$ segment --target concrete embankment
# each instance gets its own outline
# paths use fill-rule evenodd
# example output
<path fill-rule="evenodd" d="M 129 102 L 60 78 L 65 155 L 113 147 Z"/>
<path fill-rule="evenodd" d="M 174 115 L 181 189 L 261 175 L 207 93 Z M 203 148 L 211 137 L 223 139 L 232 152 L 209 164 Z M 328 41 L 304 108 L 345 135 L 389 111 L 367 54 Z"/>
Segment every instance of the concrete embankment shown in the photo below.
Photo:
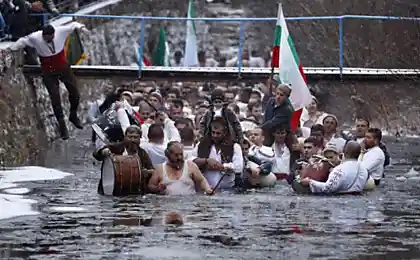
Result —
<path fill-rule="evenodd" d="M 20 68 L 21 56 L 13 53 L 10 66 L 0 74 L 0 166 L 20 165 L 31 163 L 57 136 L 56 127 L 47 91 L 43 86 L 40 78 L 35 78 L 33 84 L 28 84 Z M 418 82 L 414 80 L 395 79 L 391 81 L 323 81 L 311 82 L 311 87 L 318 93 L 326 111 L 336 114 L 341 122 L 350 124 L 356 113 L 368 113 L 375 123 L 392 131 L 399 127 L 418 134 L 419 121 L 418 116 L 420 109 L 418 102 L 420 93 L 417 89 Z M 360 34 L 360 27 L 355 23 L 346 24 L 345 59 L 347 66 L 383 67 L 402 67 L 419 68 L 418 49 L 413 40 L 418 33 L 418 24 L 405 24 L 401 22 L 392 24 L 393 31 L 375 36 L 371 32 L 377 30 L 371 25 Z M 95 20 L 77 19 L 87 24 L 92 33 L 83 39 L 88 55 L 86 64 L 99 65 L 130 65 L 136 61 L 135 49 L 140 35 L 140 22 L 132 20 Z M 303 64 L 307 66 L 333 66 L 338 61 L 337 52 L 337 25 L 306 22 L 300 26 L 291 25 L 290 30 L 295 39 Z M 234 23 L 207 23 L 201 22 L 197 24 L 199 48 L 214 54 L 217 48 L 223 55 L 234 55 L 238 45 L 239 27 Z M 181 5 L 175 1 L 159 1 L 159 8 L 156 8 L 156 1 L 139 1 L 125 0 L 93 12 L 97 14 L 113 14 L 118 15 L 129 14 L 179 16 L 185 16 L 186 2 Z M 275 1 L 270 1 L 261 6 L 236 1 L 231 5 L 206 5 L 200 1 L 198 9 L 199 16 L 214 17 L 275 16 Z M 325 15 L 328 10 L 335 14 L 359 13 L 361 6 L 354 6 L 340 9 L 340 5 L 331 6 L 325 1 L 311 1 L 311 9 L 306 8 L 310 1 L 284 3 L 285 13 L 289 15 Z M 271 45 L 274 23 L 247 24 L 246 47 L 258 50 Z M 86 114 L 89 102 L 98 98 L 104 85 L 118 82 L 117 77 L 110 80 L 99 79 L 95 80 L 78 79 L 82 98 L 81 111 L 82 117 Z M 183 50 L 185 33 L 183 22 L 168 22 L 163 24 L 166 28 L 168 40 L 172 51 Z M 146 30 L 146 52 L 152 52 L 160 23 L 156 22 L 147 22 Z M 400 10 L 410 1 L 401 1 L 392 9 L 388 6 L 381 14 L 392 14 L 392 10 L 396 10 L 395 15 L 414 15 L 418 10 L 403 14 Z M 64 107 L 67 112 L 69 107 L 66 92 L 63 87 L 62 96 Z M 349 98 L 354 95 L 361 98 L 364 102 L 354 101 Z M 1 62 L 6 58 L 3 51 L 0 55 Z M 372 40 L 368 44 L 364 44 L 366 39 Z M 386 29 L 385 24 L 376 25 Z M 307 37 L 309 28 L 311 37 Z"/>

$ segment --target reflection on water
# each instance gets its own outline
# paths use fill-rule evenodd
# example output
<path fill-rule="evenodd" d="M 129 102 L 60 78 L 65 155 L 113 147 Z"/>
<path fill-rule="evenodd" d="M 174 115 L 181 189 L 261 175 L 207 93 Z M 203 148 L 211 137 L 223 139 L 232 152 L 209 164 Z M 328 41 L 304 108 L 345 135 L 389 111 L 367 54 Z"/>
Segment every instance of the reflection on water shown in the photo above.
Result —
<path fill-rule="evenodd" d="M 11 178 L 9 172 L 2 179 L 0 198 L 8 198 L 7 212 L 12 211 L 11 205 L 20 205 L 12 198 L 33 200 L 26 202 L 31 211 L 20 215 L 27 216 L 6 218 L 0 222 L 0 259 L 191 259 L 416 259 L 420 254 L 418 247 L 420 240 L 415 230 L 420 227 L 420 221 L 417 217 L 420 211 L 418 181 L 410 179 L 403 182 L 395 180 L 396 176 L 409 172 L 412 166 L 403 164 L 394 165 L 387 171 L 385 186 L 364 196 L 326 197 L 296 196 L 285 183 L 277 185 L 275 189 L 251 192 L 243 195 L 224 193 L 212 197 L 200 196 L 186 198 L 153 196 L 116 198 L 97 196 L 96 191 L 98 176 L 98 166 L 93 166 L 90 158 L 84 155 L 84 143 L 68 142 L 66 157 L 49 155 L 49 167 L 60 169 L 51 174 L 51 170 L 44 168 L 23 168 L 28 172 L 16 174 L 14 178 L 37 181 L 23 184 Z M 185 222 L 182 226 L 165 225 L 165 219 L 169 212 L 179 213 Z M 390 147 L 396 161 L 401 161 L 397 156 L 408 148 L 400 142 Z M 48 171 L 44 176 L 43 181 L 36 180 L 34 172 L 38 170 Z M 77 164 L 70 164 L 67 157 L 71 157 Z M 81 137 L 88 139 L 90 134 L 86 132 Z M 0 211 L 3 216 L 5 207 L 1 206 Z M 412 142 L 409 147 L 417 148 Z M 64 172 L 72 172 L 72 177 Z M 39 215 L 30 215 L 37 211 Z"/>

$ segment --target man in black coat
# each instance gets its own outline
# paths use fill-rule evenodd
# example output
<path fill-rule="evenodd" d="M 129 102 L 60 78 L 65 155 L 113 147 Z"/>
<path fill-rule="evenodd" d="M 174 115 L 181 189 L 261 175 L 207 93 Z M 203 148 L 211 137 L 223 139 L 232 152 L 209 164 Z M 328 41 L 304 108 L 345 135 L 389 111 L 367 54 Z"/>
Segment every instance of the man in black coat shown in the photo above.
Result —
<path fill-rule="evenodd" d="M 263 145 L 259 152 L 268 157 L 274 157 L 274 152 L 271 146 L 272 146 L 274 142 L 274 138 L 273 134 L 276 128 L 283 125 L 287 125 L 290 129 L 290 121 L 294 110 L 289 100 L 290 95 L 292 90 L 290 86 L 286 84 L 279 84 L 276 88 L 275 96 L 271 96 L 264 105 L 265 109 L 264 118 L 264 122 L 261 127 L 263 131 L 264 139 Z"/>

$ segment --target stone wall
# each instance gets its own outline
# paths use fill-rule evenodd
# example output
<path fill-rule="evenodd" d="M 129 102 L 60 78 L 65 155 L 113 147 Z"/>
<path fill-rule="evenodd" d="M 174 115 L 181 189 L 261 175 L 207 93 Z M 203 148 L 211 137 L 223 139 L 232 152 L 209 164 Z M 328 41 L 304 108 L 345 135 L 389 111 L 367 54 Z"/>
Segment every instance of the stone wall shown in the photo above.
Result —
<path fill-rule="evenodd" d="M 20 65 L 21 52 L 11 53 L 6 53 L 4 50 L 0 52 L 0 60 L 5 59 L 6 54 L 10 62 L 7 67 L 3 69 L 0 75 L 0 138 L 1 142 L 0 149 L 0 167 L 26 164 L 39 162 L 40 157 L 50 142 L 60 137 L 57 128 L 57 122 L 52 111 L 50 99 L 45 87 L 43 86 L 41 78 L 26 79 L 21 70 Z M 100 97 L 101 93 L 101 86 L 108 83 L 106 80 L 78 80 L 79 86 L 82 98 L 79 112 L 81 119 L 85 120 L 90 102 Z M 63 107 L 67 116 L 69 112 L 68 94 L 63 85 L 60 85 Z M 70 132 L 74 131 L 73 125 L 68 123 Z"/>

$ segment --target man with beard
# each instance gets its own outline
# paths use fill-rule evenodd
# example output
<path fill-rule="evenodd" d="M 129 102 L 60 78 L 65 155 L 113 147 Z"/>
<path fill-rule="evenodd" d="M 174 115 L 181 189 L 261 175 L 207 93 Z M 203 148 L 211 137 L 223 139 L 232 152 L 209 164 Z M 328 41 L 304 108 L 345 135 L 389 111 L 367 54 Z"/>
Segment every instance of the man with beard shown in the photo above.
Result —
<path fill-rule="evenodd" d="M 385 154 L 379 146 L 382 138 L 382 133 L 380 129 L 376 128 L 369 128 L 365 135 L 364 144 L 364 150 L 359 158 L 359 160 L 361 163 L 367 170 L 370 176 L 374 179 L 375 185 L 379 185 L 381 179 L 383 178 L 384 174 Z"/>
<path fill-rule="evenodd" d="M 132 125 L 127 128 L 125 133 L 124 140 L 120 142 L 108 144 L 97 150 L 93 154 L 94 158 L 99 161 L 103 161 L 106 157 L 112 154 L 121 155 L 129 155 L 138 154 L 140 160 L 140 164 L 142 167 L 141 172 L 143 175 L 145 180 L 146 186 L 153 172 L 154 168 L 151 160 L 149 156 L 146 151 L 139 147 L 140 143 L 141 134 L 141 130 L 137 125 Z M 101 177 L 98 188 L 98 194 L 103 194 L 102 179 Z"/>
<path fill-rule="evenodd" d="M 366 119 L 362 118 L 358 118 L 356 121 L 356 127 L 355 125 L 356 130 L 355 135 L 352 139 L 359 142 L 362 146 L 363 147 L 364 142 L 366 133 L 370 127 L 370 122 Z M 378 146 L 381 148 L 384 153 L 385 157 L 384 167 L 388 166 L 390 163 L 390 156 L 387 149 L 386 145 L 381 141 Z"/>
<path fill-rule="evenodd" d="M 212 195 L 213 191 L 195 163 L 191 161 L 185 161 L 184 158 L 183 146 L 179 141 L 168 142 L 165 154 L 167 158 L 167 162 L 156 166 L 156 168 L 149 182 L 148 186 L 151 191 L 158 194 L 167 195 L 191 195 L 196 194 L 195 188 L 196 184 L 208 195 Z"/>
<path fill-rule="evenodd" d="M 214 187 L 219 183 L 221 189 L 232 189 L 236 182 L 236 186 L 240 185 L 242 178 L 242 174 L 244 166 L 244 160 L 240 144 L 234 142 L 228 130 L 228 124 L 224 118 L 220 117 L 216 117 L 211 123 L 210 126 L 211 134 L 204 137 L 196 147 L 193 152 L 193 160 L 198 166 L 211 186 Z"/>

